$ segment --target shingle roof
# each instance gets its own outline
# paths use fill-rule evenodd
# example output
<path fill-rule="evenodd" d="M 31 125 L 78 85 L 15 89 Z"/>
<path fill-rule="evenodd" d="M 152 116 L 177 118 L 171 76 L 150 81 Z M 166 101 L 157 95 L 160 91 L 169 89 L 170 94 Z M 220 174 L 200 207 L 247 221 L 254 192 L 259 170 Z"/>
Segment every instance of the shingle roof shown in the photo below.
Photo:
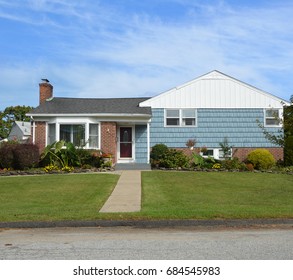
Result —
<path fill-rule="evenodd" d="M 22 131 L 23 135 L 31 135 L 31 124 L 30 122 L 16 121 L 15 120 L 15 125 L 18 126 L 21 131 Z"/>
<path fill-rule="evenodd" d="M 151 107 L 139 107 L 139 103 L 144 101 L 149 98 L 111 98 L 107 99 L 91 98 L 63 98 L 55 97 L 50 100 L 48 100 L 34 109 L 27 114 L 30 115 L 35 115 L 42 114 L 40 115 L 51 114 L 136 114 L 151 115 Z"/>

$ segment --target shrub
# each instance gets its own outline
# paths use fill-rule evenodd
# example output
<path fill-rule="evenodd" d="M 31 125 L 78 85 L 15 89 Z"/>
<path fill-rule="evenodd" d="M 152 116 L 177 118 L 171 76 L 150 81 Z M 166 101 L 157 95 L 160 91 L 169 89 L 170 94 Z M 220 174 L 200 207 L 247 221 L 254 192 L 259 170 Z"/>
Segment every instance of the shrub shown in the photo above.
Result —
<path fill-rule="evenodd" d="M 33 144 L 22 144 L 14 142 L 9 142 L 1 145 L 0 150 L 0 163 L 2 168 L 25 169 L 37 166 L 38 162 L 39 162 L 39 150 L 37 146 Z"/>
<path fill-rule="evenodd" d="M 255 169 L 269 169 L 275 165 L 275 160 L 273 156 L 268 150 L 264 149 L 257 149 L 249 153 L 247 158 L 248 162 L 252 163 Z"/>
<path fill-rule="evenodd" d="M 13 152 L 15 145 L 17 145 L 16 143 L 12 143 L 9 142 L 1 144 L 0 151 L 0 164 L 1 168 L 13 168 L 14 164 L 14 156 Z"/>
<path fill-rule="evenodd" d="M 228 170 L 233 170 L 237 169 L 241 170 L 245 170 L 246 168 L 245 164 L 239 161 L 240 160 L 236 157 L 232 159 L 227 159 L 223 161 L 222 162 L 222 167 Z"/>
<path fill-rule="evenodd" d="M 152 149 L 150 156 L 151 158 L 151 163 L 152 167 L 162 167 L 169 168 L 188 167 L 189 165 L 189 159 L 182 151 L 174 149 L 170 149 L 164 144 L 156 144 Z"/>
<path fill-rule="evenodd" d="M 254 167 L 252 163 L 248 163 L 247 162 L 246 167 L 247 170 L 252 172 L 254 169 Z"/>
<path fill-rule="evenodd" d="M 77 149 L 76 152 L 78 160 L 78 165 L 84 168 L 84 166 L 97 167 L 101 167 L 102 162 L 103 162 L 100 156 L 100 151 L 83 149 L 81 148 L 82 149 Z"/>
<path fill-rule="evenodd" d="M 39 159 L 39 149 L 36 145 L 32 144 L 16 144 L 14 148 L 14 168 L 17 169 L 23 170 L 24 169 L 35 167 L 38 165 Z"/>
<path fill-rule="evenodd" d="M 165 155 L 169 150 L 169 148 L 164 144 L 157 144 L 153 146 L 150 154 L 151 164 L 154 167 L 158 165 Z"/>
<path fill-rule="evenodd" d="M 177 167 L 185 168 L 189 166 L 189 159 L 182 151 L 174 149 L 168 149 L 168 150 L 163 156 L 161 160 L 159 160 L 159 165 L 160 167 L 173 168 L 179 168 Z"/>
<path fill-rule="evenodd" d="M 201 155 L 194 153 L 192 153 L 193 161 L 192 160 L 192 165 L 200 168 L 202 167 L 204 163 L 204 159 Z"/>
<path fill-rule="evenodd" d="M 201 167 L 203 168 L 212 169 L 213 165 L 217 162 L 216 161 L 213 157 L 206 157 L 208 158 L 204 158 L 204 162 L 202 166 Z"/>

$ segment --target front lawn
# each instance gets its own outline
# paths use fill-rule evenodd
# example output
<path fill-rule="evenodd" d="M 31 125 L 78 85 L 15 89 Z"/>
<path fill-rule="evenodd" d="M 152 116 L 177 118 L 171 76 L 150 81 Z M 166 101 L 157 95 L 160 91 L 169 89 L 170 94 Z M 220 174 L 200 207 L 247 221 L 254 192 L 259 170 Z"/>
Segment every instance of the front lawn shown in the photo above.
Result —
<path fill-rule="evenodd" d="M 97 213 L 111 193 L 117 182 L 119 176 L 110 174 L 79 174 L 77 175 L 54 175 L 32 176 L 6 177 L 0 177 L 0 221 L 23 221 L 32 220 L 36 221 L 92 219 Z"/>
<path fill-rule="evenodd" d="M 282 174 L 256 173 L 198 172 L 167 172 L 153 171 L 153 172 L 143 172 L 143 209 L 142 213 L 152 218 L 162 218 L 185 219 L 189 218 L 202 219 L 227 218 L 270 218 L 293 217 L 293 176 Z"/>
<path fill-rule="evenodd" d="M 151 172 L 142 172 L 142 211 L 137 213 L 102 213 L 98 212 L 111 193 L 119 177 L 113 174 L 89 174 L 0 177 L 0 221 L 29 221 L 85 220 L 106 219 L 197 219 L 238 218 L 293 218 L 293 176 L 282 174 L 253 173 L 207 172 L 189 172 L 153 171 Z"/>

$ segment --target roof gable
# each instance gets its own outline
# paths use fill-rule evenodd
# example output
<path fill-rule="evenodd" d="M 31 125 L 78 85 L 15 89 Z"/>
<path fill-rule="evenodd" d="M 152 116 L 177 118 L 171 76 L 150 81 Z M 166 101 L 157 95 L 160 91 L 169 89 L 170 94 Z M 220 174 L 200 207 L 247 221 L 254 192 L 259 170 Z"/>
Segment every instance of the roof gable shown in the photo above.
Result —
<path fill-rule="evenodd" d="M 149 106 L 153 108 L 267 108 L 271 107 L 276 108 L 282 108 L 287 102 L 275 96 L 222 73 L 216 70 L 208 73 L 182 85 L 178 86 L 150 99 L 140 103 L 140 107 Z"/>
<path fill-rule="evenodd" d="M 30 136 L 31 134 L 31 124 L 30 122 L 16 121 L 15 122 L 14 126 L 15 126 L 20 130 L 22 134 L 26 136 Z"/>

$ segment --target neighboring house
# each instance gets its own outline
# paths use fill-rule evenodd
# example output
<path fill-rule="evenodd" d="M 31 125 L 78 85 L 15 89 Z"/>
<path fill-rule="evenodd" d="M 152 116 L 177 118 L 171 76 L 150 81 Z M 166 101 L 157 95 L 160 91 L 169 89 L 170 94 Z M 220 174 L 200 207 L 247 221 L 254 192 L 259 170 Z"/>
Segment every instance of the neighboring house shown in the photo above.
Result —
<path fill-rule="evenodd" d="M 31 124 L 30 122 L 16 121 L 15 121 L 8 136 L 8 140 L 15 140 L 19 142 L 24 143 L 28 142 L 31 136 Z"/>
<path fill-rule="evenodd" d="M 275 116 L 282 117 L 283 106 L 290 104 L 279 98 L 217 71 L 213 71 L 196 79 L 151 98 L 109 98 L 105 99 L 95 98 L 91 99 L 83 98 L 65 98 L 53 97 L 53 88 L 50 83 L 40 83 L 40 105 L 28 114 L 32 119 L 33 126 L 32 130 L 33 142 L 39 145 L 40 149 L 53 142 L 62 139 L 73 142 L 77 146 L 82 146 L 89 149 L 99 149 L 106 153 L 111 153 L 114 158 L 114 162 L 125 163 L 129 162 L 148 163 L 151 147 L 159 143 L 163 143 L 170 147 L 189 151 L 185 143 L 190 139 L 196 139 L 198 147 L 207 147 L 207 154 L 221 159 L 220 143 L 226 138 L 233 149 L 234 156 L 244 159 L 250 151 L 256 148 L 266 148 L 270 150 L 276 159 L 283 159 L 283 149 L 270 143 L 264 136 L 257 123 L 258 119 L 269 131 L 277 133 L 281 127 Z"/>

